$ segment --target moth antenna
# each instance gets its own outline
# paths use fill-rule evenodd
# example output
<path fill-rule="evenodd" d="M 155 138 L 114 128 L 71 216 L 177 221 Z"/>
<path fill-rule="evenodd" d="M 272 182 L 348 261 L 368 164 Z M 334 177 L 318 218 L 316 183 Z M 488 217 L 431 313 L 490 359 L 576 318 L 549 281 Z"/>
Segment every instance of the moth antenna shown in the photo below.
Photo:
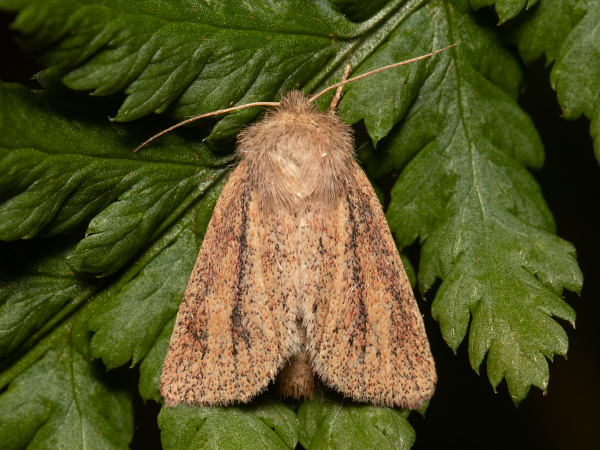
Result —
<path fill-rule="evenodd" d="M 344 85 L 342 85 L 338 87 L 333 99 L 328 109 L 331 111 L 336 110 L 341 97 L 343 86 Z M 347 79 L 350 72 L 351 67 L 348 63 L 345 68 L 344 73 L 342 77 L 341 82 L 343 82 Z"/>
<path fill-rule="evenodd" d="M 256 102 L 237 106 L 220 110 L 207 113 L 189 118 L 170 127 L 154 135 L 148 139 L 136 148 L 135 148 L 133 152 L 137 152 L 144 147 L 149 143 L 161 136 L 175 129 L 192 122 L 200 119 L 221 114 L 257 106 L 271 106 L 275 107 L 281 104 L 278 102 Z"/>
<path fill-rule="evenodd" d="M 453 44 L 443 48 L 424 55 L 382 67 L 372 71 L 366 73 L 340 82 L 326 88 L 317 94 L 313 96 L 309 99 L 309 103 L 314 101 L 326 93 L 334 89 L 339 88 L 345 85 L 380 72 L 400 66 L 408 64 L 431 57 L 437 54 L 447 50 L 458 45 L 459 44 Z"/>
<path fill-rule="evenodd" d="M 346 80 L 350 70 L 350 65 L 347 63 L 342 81 L 326 88 L 309 99 L 311 103 L 326 93 L 334 89 L 338 89 L 328 109 L 332 110 L 336 108 L 341 96 L 342 87 L 345 85 L 374 74 L 403 65 L 409 64 L 424 59 L 428 58 L 458 45 L 459 44 L 453 44 L 443 48 L 424 55 L 400 62 L 392 64 Z M 170 127 L 154 135 L 133 150 L 134 154 L 151 142 L 169 132 L 182 126 L 200 119 L 257 106 L 265 106 L 276 107 L 281 104 L 278 102 L 254 102 L 207 113 L 189 118 Z"/>

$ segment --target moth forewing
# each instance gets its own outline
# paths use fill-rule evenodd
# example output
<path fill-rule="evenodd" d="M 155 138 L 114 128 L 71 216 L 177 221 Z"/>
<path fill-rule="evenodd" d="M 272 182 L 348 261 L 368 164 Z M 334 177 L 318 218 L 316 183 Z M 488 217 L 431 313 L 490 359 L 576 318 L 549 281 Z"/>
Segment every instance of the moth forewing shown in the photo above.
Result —
<path fill-rule="evenodd" d="M 288 237 L 293 234 L 295 223 L 288 215 L 279 215 L 278 221 L 266 221 L 262 215 L 256 200 L 256 194 L 248 182 L 248 167 L 241 163 L 232 173 L 217 203 L 180 307 L 162 371 L 160 389 L 166 405 L 187 404 L 208 405 L 246 402 L 266 388 L 283 365 L 298 350 L 296 299 L 292 281 L 289 277 L 291 248 Z"/>
<path fill-rule="evenodd" d="M 307 251 L 303 258 L 316 268 L 309 295 L 303 298 L 308 346 L 316 372 L 325 383 L 358 401 L 364 401 L 379 405 L 418 408 L 432 397 L 436 381 L 435 367 L 421 316 L 381 207 L 370 183 L 358 165 L 354 164 L 353 169 L 348 175 L 348 191 L 333 209 L 312 208 L 308 213 L 310 226 L 304 229 L 304 239 L 309 242 L 319 242 L 319 253 Z"/>

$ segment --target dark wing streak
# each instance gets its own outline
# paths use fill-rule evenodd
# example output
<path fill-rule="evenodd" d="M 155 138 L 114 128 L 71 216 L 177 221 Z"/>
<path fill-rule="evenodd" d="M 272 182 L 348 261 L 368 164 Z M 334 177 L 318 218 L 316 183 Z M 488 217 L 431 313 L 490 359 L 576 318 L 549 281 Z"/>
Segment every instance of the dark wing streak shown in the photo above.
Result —
<path fill-rule="evenodd" d="M 357 212 L 357 205 L 347 199 L 345 201 L 348 212 L 348 220 L 346 226 L 351 230 L 349 242 L 347 245 L 353 256 L 348 261 L 352 266 L 352 285 L 359 292 L 364 292 L 365 288 L 364 277 L 362 276 L 360 256 L 358 253 L 358 245 L 357 243 L 360 238 L 358 228 L 359 224 L 366 219 L 363 215 L 362 218 Z M 358 341 L 361 349 L 359 359 L 364 361 L 366 345 L 367 315 L 363 297 L 359 295 L 357 299 L 358 305 L 357 316 L 350 331 L 349 346 L 353 346 L 356 334 L 362 334 L 362 338 Z M 349 187 L 349 193 L 348 197 L 353 197 L 353 187 Z"/>
<path fill-rule="evenodd" d="M 246 183 L 242 188 L 240 199 L 240 234 L 239 239 L 240 251 L 240 262 L 237 277 L 237 281 L 234 290 L 234 301 L 230 318 L 231 324 L 232 354 L 236 361 L 238 356 L 237 343 L 242 338 L 248 348 L 250 346 L 248 331 L 243 325 L 242 312 L 242 297 L 247 290 L 245 284 L 245 279 L 249 263 L 247 250 L 248 246 L 247 242 L 248 236 L 248 208 L 250 200 L 250 194 L 248 185 Z M 236 365 L 240 365 L 238 361 Z"/>

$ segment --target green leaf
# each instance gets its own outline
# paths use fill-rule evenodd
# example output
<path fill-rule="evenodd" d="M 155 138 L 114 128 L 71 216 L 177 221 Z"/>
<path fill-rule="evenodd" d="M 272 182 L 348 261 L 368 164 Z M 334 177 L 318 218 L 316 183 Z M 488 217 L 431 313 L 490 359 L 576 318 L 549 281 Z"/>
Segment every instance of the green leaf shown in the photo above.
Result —
<path fill-rule="evenodd" d="M 152 112 L 161 113 L 168 109 L 171 116 L 178 120 L 240 104 L 272 99 L 297 86 L 305 86 L 308 92 L 326 80 L 339 79 L 343 68 L 333 71 L 345 57 L 350 56 L 349 62 L 356 67 L 384 40 L 410 12 L 418 9 L 426 0 L 392 1 L 371 18 L 360 23 L 352 23 L 325 0 L 307 3 L 295 0 L 279 3 L 275 9 L 268 0 L 255 0 L 251 3 L 232 0 L 216 3 L 202 3 L 192 6 L 182 0 L 153 3 L 151 8 L 136 2 L 123 3 L 117 0 L 83 3 L 73 0 L 2 0 L 0 7 L 20 13 L 14 25 L 23 35 L 23 46 L 36 54 L 51 75 L 60 75 L 63 82 L 72 89 L 91 90 L 97 95 L 106 95 L 122 90 L 129 94 L 114 120 L 127 121 L 142 117 Z M 229 139 L 239 132 L 241 126 L 256 118 L 260 110 L 253 108 L 229 114 L 213 128 L 207 141 Z"/>
<path fill-rule="evenodd" d="M 35 334 L 41 335 L 44 329 L 49 329 L 63 317 L 83 302 L 93 290 L 93 284 L 76 279 L 66 264 L 66 257 L 72 250 L 72 245 L 62 245 L 58 242 L 48 242 L 44 245 L 33 245 L 29 242 L 1 246 L 2 259 L 0 266 L 0 358 L 8 355 Z"/>
<path fill-rule="evenodd" d="M 205 193 L 213 179 L 209 176 L 207 182 L 199 183 L 198 176 L 202 176 L 192 167 L 187 167 L 180 171 L 175 166 L 162 171 L 154 167 L 145 167 L 137 173 L 141 176 L 135 186 L 102 211 L 90 222 L 86 237 L 78 246 L 68 262 L 75 271 L 97 273 L 103 277 L 114 272 L 130 259 L 141 248 L 181 214 L 191 203 Z M 214 171 L 206 171 L 205 175 L 217 176 Z"/>
<path fill-rule="evenodd" d="M 332 0 L 332 3 L 337 6 L 342 13 L 351 20 L 355 22 L 359 22 L 367 19 L 371 17 L 384 7 L 388 0 L 372 0 L 368 2 L 353 0 Z"/>
<path fill-rule="evenodd" d="M 169 245 L 141 270 L 138 275 L 99 309 L 89 323 L 90 330 L 95 332 L 91 345 L 93 356 L 102 359 L 108 369 L 118 367 L 130 361 L 132 365 L 137 364 L 154 342 L 166 324 L 176 315 L 187 280 L 195 262 L 199 247 L 192 230 L 185 229 Z"/>
<path fill-rule="evenodd" d="M 595 156 L 600 162 L 600 101 L 600 70 L 600 40 L 598 36 L 600 32 L 600 6 L 599 2 L 587 1 L 587 13 L 564 41 L 551 74 L 551 82 L 557 93 L 558 100 L 561 105 L 566 119 L 575 119 L 583 113 L 591 120 L 591 134 L 594 139 Z"/>
<path fill-rule="evenodd" d="M 535 7 L 518 18 L 510 28 L 510 36 L 513 41 L 518 44 L 519 52 L 526 63 L 532 62 L 545 54 L 548 65 L 555 60 L 565 39 L 585 14 L 585 3 L 578 0 L 544 0 L 537 3 Z"/>
<path fill-rule="evenodd" d="M 81 354 L 72 334 L 72 325 L 59 328 L 46 340 L 48 344 L 41 355 L 27 355 L 25 359 L 35 359 L 28 368 L 12 379 L 7 390 L 0 395 L 0 440 L 4 449 L 38 448 L 51 449 L 76 448 L 99 449 L 126 449 L 131 439 L 133 430 L 133 413 L 130 395 L 105 373 L 105 369 L 96 363 L 91 363 Z M 0 387 L 6 376 L 6 371 L 0 378 Z"/>
<path fill-rule="evenodd" d="M 162 371 L 162 366 L 166 356 L 170 339 L 175 323 L 176 316 L 173 318 L 163 329 L 161 333 L 156 339 L 144 358 L 140 364 L 140 372 L 139 391 L 141 396 L 145 401 L 149 400 L 153 400 L 160 404 L 162 401 L 159 389 L 160 378 Z"/>
<path fill-rule="evenodd" d="M 215 3 L 198 2 L 192 6 L 186 1 L 155 2 L 150 5 L 140 1 L 123 2 L 115 0 L 101 2 L 86 2 L 58 0 L 25 0 L 0 3 L 6 9 L 20 12 L 14 26 L 25 35 L 24 46 L 37 53 L 52 75 L 60 75 L 67 86 L 80 90 L 91 90 L 97 95 L 105 95 L 123 90 L 129 94 L 115 118 L 120 121 L 134 120 L 152 112 L 162 112 L 170 106 L 176 119 L 272 97 L 299 84 L 304 84 L 320 70 L 325 63 L 350 49 L 349 39 L 358 29 L 326 1 L 279 3 L 276 8 L 268 1 L 239 2 L 234 0 Z M 238 112 L 241 122 L 233 122 L 231 116 L 213 130 L 212 136 L 237 134 L 238 125 L 254 118 L 259 110 Z"/>
<path fill-rule="evenodd" d="M 415 440 L 415 432 L 406 419 L 411 411 L 376 407 L 369 405 L 362 405 L 342 402 L 326 394 L 317 396 L 311 400 L 303 402 L 298 411 L 298 416 L 300 423 L 300 442 L 305 448 L 313 450 L 322 449 L 351 449 L 406 450 L 411 448 Z"/>
<path fill-rule="evenodd" d="M 150 349 L 167 324 L 175 317 L 191 272 L 197 257 L 203 234 L 195 233 L 194 229 L 205 230 L 223 183 L 219 183 L 166 234 L 148 249 L 149 258 L 142 256 L 143 266 L 139 269 L 135 265 L 131 271 L 140 271 L 133 276 L 129 272 L 123 276 L 130 279 L 97 310 L 89 323 L 89 329 L 95 332 L 91 345 L 93 356 L 102 359 L 107 368 L 119 367 L 131 360 L 132 365 L 137 364 Z"/>
<path fill-rule="evenodd" d="M 548 63 L 555 60 L 550 79 L 566 119 L 571 120 L 580 117 L 583 112 L 591 121 L 590 133 L 594 139 L 594 146 L 596 157 L 600 162 L 600 76 L 600 40 L 598 36 L 600 32 L 600 3 L 592 0 L 579 1 L 569 0 L 545 0 L 520 19 L 512 33 L 512 38 L 517 42 L 524 59 L 529 62 L 545 53 Z"/>
<path fill-rule="evenodd" d="M 0 441 L 5 449 L 35 448 L 56 449 L 64 448 L 121 449 L 127 448 L 133 432 L 133 413 L 130 394 L 98 363 L 90 362 L 87 349 L 88 335 L 81 327 L 80 320 L 83 312 L 92 304 L 91 294 L 100 287 L 100 283 L 79 281 L 68 270 L 66 259 L 73 246 L 71 239 L 56 238 L 38 242 L 23 242 L 0 245 L 3 256 L 1 300 L 5 301 L 0 309 L 0 323 L 2 331 L 3 357 L 0 361 L 0 389 L 8 386 L 0 395 Z"/>
<path fill-rule="evenodd" d="M 541 144 L 531 121 L 516 105 L 514 90 L 505 88 L 519 81 L 508 54 L 491 81 L 485 54 L 502 54 L 500 43 L 469 18 L 470 13 L 455 3 L 452 14 L 443 8 L 434 9 L 431 1 L 431 21 L 437 23 L 437 33 L 455 36 L 460 46 L 440 56 L 440 63 L 422 86 L 418 97 L 404 118 L 403 126 L 387 145 L 392 152 L 386 157 L 396 164 L 408 162 L 405 152 L 412 156 L 393 189 L 388 214 L 390 225 L 401 245 L 409 245 L 419 236 L 423 244 L 419 272 L 421 287 L 427 291 L 438 278 L 443 280 L 432 306 L 433 317 L 439 321 L 444 339 L 455 352 L 463 340 L 472 317 L 469 339 L 469 353 L 472 366 L 477 371 L 488 351 L 488 375 L 494 388 L 505 377 L 515 404 L 524 398 L 531 384 L 545 390 L 548 380 L 546 357 L 567 353 L 567 333 L 550 317 L 554 315 L 573 323 L 576 314 L 561 298 L 563 288 L 579 292 L 582 280 L 572 246 L 553 235 L 554 224 L 537 184 L 523 166 L 539 166 L 543 159 Z M 503 88 L 493 82 L 501 76 L 510 81 Z M 423 134 L 423 124 L 433 125 Z M 478 42 L 470 42 L 470 36 L 478 36 Z"/>
<path fill-rule="evenodd" d="M 176 135 L 169 136 L 168 149 L 149 149 L 135 155 L 131 151 L 142 139 L 140 134 L 122 126 L 108 124 L 101 104 L 79 95 L 66 95 L 65 90 L 53 85 L 44 92 L 32 93 L 20 86 L 3 84 L 0 88 L 0 109 L 12 112 L 1 116 L 0 161 L 0 238 L 7 240 L 32 237 L 38 234 L 49 236 L 71 231 L 91 220 L 86 238 L 82 240 L 71 255 L 69 265 L 75 272 L 89 272 L 104 276 L 116 271 L 179 216 L 190 204 L 200 197 L 223 172 L 223 166 L 230 158 L 214 158 L 205 145 L 191 146 Z"/>
<path fill-rule="evenodd" d="M 205 408 L 180 406 L 164 408 L 160 412 L 158 421 L 161 429 L 161 438 L 164 450 L 186 448 L 203 449 L 226 448 L 263 449 L 294 449 L 298 441 L 298 419 L 292 410 L 279 402 L 255 400 L 252 406 L 221 408 L 223 407 Z"/>
<path fill-rule="evenodd" d="M 347 86 L 345 95 L 339 107 L 339 114 L 346 123 L 353 124 L 363 119 L 374 146 L 393 129 L 392 128 L 404 115 L 416 97 L 419 87 L 428 76 L 427 65 L 435 65 L 437 58 L 422 61 L 384 72 L 374 77 L 368 77 Z M 435 50 L 433 46 L 434 23 L 428 22 L 429 16 L 424 7 L 407 17 L 384 44 L 365 61 L 352 76 L 358 75 Z M 372 89 L 376 84 L 378 89 Z"/>
<path fill-rule="evenodd" d="M 230 158 L 213 158 L 206 148 L 190 145 L 179 137 L 169 138 L 175 145 L 165 151 L 149 148 L 143 156 L 132 155 L 133 143 L 141 141 L 125 127 L 106 124 L 100 103 L 85 97 L 75 96 L 46 80 L 47 91 L 32 93 L 17 85 L 0 84 L 1 111 L 10 110 L 14 113 L 2 115 L 1 149 L 6 157 L 2 161 L 4 229 L 8 234 L 18 227 L 21 215 L 29 220 L 27 233 L 20 229 L 21 237 L 37 234 L 51 235 L 74 230 L 112 201 L 133 191 L 141 198 L 153 194 L 158 183 L 146 184 L 146 192 L 138 187 L 147 179 L 156 180 L 168 172 L 173 185 L 181 184 L 180 175 L 196 181 L 191 193 L 180 202 L 166 205 L 172 218 L 152 224 L 145 217 L 139 220 L 156 234 L 169 229 L 160 240 L 140 257 L 140 264 L 129 271 L 142 274 L 128 285 L 114 279 L 100 283 L 76 278 L 67 263 L 71 263 L 79 248 L 72 239 L 52 239 L 41 242 L 35 241 L 4 244 L 0 302 L 0 347 L 2 356 L 11 355 L 1 365 L 6 369 L 0 375 L 3 384 L 12 380 L 10 389 L 0 396 L 0 403 L 10 414 L 2 431 L 6 445 L 20 447 L 29 443 L 46 448 L 75 448 L 86 445 L 92 448 L 125 448 L 131 437 L 132 421 L 129 395 L 105 386 L 104 368 L 97 363 L 91 363 L 87 329 L 90 317 L 96 320 L 99 332 L 94 338 L 92 352 L 113 362 L 124 356 L 138 360 L 154 342 L 154 337 L 175 314 L 201 239 L 222 184 L 217 177 L 224 172 L 223 168 L 203 169 L 203 165 L 222 164 Z M 115 306 L 116 312 L 129 314 L 130 322 L 102 321 L 112 312 L 108 306 Z M 80 337 L 78 346 L 74 346 L 72 336 L 73 316 L 83 305 L 85 314 L 77 314 Z M 164 280 L 165 264 L 175 270 L 179 264 L 187 267 L 175 272 L 172 280 Z M 91 297 L 103 285 L 109 288 Z M 77 207 L 90 208 L 81 215 Z M 187 209 L 186 220 L 178 217 Z M 214 185 L 210 195 L 201 195 Z M 67 213 L 75 211 L 79 215 L 74 218 Z M 24 402 L 32 407 L 17 407 Z M 173 221 L 177 227 L 166 228 Z M 148 244 L 140 241 L 138 248 Z"/>
<path fill-rule="evenodd" d="M 499 18 L 499 25 L 517 16 L 522 9 L 524 8 L 528 9 L 534 6 L 539 0 L 469 0 L 474 9 L 478 9 L 487 6 L 494 5 L 497 14 Z"/>

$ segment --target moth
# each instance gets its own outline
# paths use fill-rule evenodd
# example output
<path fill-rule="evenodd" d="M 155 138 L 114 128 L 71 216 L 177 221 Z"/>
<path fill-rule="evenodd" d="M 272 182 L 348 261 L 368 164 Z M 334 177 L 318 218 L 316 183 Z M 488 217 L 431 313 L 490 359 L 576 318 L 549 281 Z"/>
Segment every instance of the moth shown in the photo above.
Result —
<path fill-rule="evenodd" d="M 161 375 L 160 390 L 166 405 L 222 405 L 249 401 L 263 390 L 279 375 L 281 393 L 298 397 L 311 397 L 314 372 L 325 385 L 355 400 L 379 405 L 418 408 L 432 397 L 437 379 L 434 363 L 420 313 L 381 206 L 371 184 L 355 160 L 352 132 L 331 107 L 327 112 L 318 111 L 306 95 L 292 90 L 259 122 L 246 128 L 238 137 L 237 162 L 217 202 L 179 310 Z"/>

